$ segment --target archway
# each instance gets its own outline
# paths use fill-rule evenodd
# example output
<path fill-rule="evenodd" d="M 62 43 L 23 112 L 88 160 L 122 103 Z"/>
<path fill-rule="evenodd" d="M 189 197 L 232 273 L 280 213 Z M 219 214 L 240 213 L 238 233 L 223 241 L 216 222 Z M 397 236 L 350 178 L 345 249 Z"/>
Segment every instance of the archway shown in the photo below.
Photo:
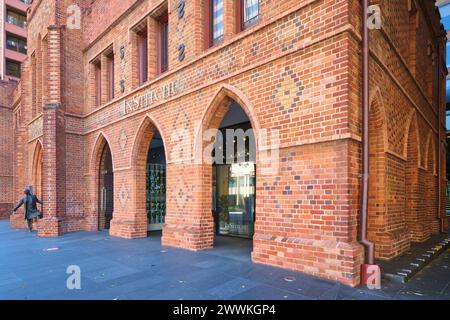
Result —
<path fill-rule="evenodd" d="M 136 215 L 140 225 L 146 225 L 148 234 L 153 235 L 160 236 L 165 223 L 166 213 L 166 152 L 163 135 L 148 115 L 144 120 L 138 132 L 134 147 L 133 160 L 133 165 L 135 176 L 136 204 Z"/>
<path fill-rule="evenodd" d="M 418 126 L 416 116 L 413 114 L 410 121 L 407 139 L 406 152 L 407 157 L 405 171 L 405 213 L 406 223 L 410 236 L 410 240 L 413 242 L 422 242 L 426 238 L 423 221 L 422 217 L 425 215 L 421 214 L 423 211 L 420 188 L 420 175 L 419 166 L 420 162 L 419 155 L 419 141 Z"/>
<path fill-rule="evenodd" d="M 235 100 L 230 100 L 225 114 L 219 126 L 212 154 L 213 159 L 212 178 L 213 213 L 215 224 L 215 231 L 217 236 L 228 236 L 252 239 L 254 233 L 256 189 L 256 151 L 255 136 L 249 119 L 239 104 Z"/>
<path fill-rule="evenodd" d="M 202 122 L 195 144 L 195 152 L 196 158 L 201 157 L 204 169 L 203 180 L 203 193 L 211 195 L 210 201 L 204 200 L 205 213 L 208 208 L 213 215 L 214 225 L 212 239 L 216 248 L 230 245 L 237 246 L 251 253 L 253 243 L 252 239 L 256 228 L 256 199 L 257 157 L 259 125 L 250 103 L 239 90 L 230 86 L 225 86 L 218 91 L 202 118 Z"/>
<path fill-rule="evenodd" d="M 157 231 L 162 231 L 165 222 L 166 210 L 166 161 L 164 145 L 162 138 L 158 130 L 154 135 L 150 144 L 147 156 L 146 169 L 146 207 L 148 226 L 148 232 Z"/>
<path fill-rule="evenodd" d="M 42 177 L 43 155 L 43 150 L 41 142 L 38 140 L 36 144 L 36 145 L 33 158 L 33 172 L 32 176 L 33 182 L 32 180 L 33 186 L 33 193 L 40 199 L 42 199 Z"/>
<path fill-rule="evenodd" d="M 388 217 L 387 202 L 385 190 L 386 180 L 386 164 L 385 141 L 386 125 L 384 111 L 382 104 L 382 99 L 378 89 L 370 106 L 369 139 L 369 150 L 370 154 L 369 161 L 370 174 L 369 179 L 368 225 L 368 238 L 375 243 L 375 253 L 377 258 L 386 259 L 392 256 L 394 248 L 391 245 L 387 246 L 382 244 L 390 242 L 387 234 L 388 222 Z"/>
<path fill-rule="evenodd" d="M 112 157 L 111 151 L 108 143 L 105 143 L 101 156 L 100 161 L 99 169 L 98 200 L 98 230 L 109 230 L 114 210 L 114 177 Z"/>

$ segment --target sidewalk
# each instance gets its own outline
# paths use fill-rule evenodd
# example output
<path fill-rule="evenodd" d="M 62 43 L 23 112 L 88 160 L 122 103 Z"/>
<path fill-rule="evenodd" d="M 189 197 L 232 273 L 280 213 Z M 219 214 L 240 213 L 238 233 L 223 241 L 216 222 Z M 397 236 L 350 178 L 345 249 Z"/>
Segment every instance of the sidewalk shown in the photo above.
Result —
<path fill-rule="evenodd" d="M 186 299 L 245 299 L 256 300 L 275 299 L 279 300 L 298 299 L 450 299 L 450 251 L 445 253 L 406 284 L 385 283 L 382 290 L 375 291 L 351 288 L 332 281 L 324 280 L 303 274 L 252 263 L 250 259 L 250 243 L 238 239 L 222 238 L 215 249 L 201 252 L 192 252 L 178 249 L 161 247 L 159 236 L 153 236 L 145 239 L 127 240 L 111 237 L 105 232 L 82 232 L 67 234 L 59 238 L 43 239 L 25 230 L 11 230 L 7 221 L 0 221 L 0 299 L 119 299 Z M 81 269 L 81 290 L 67 290 L 66 283 L 68 276 L 65 271 L 69 265 L 78 265 Z M 59 250 L 47 251 L 55 248 Z"/>

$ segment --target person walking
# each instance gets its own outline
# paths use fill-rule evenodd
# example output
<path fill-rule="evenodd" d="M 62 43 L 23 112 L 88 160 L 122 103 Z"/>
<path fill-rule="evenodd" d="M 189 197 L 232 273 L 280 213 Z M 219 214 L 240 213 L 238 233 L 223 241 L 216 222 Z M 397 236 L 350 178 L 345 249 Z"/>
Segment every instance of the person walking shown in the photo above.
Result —
<path fill-rule="evenodd" d="M 37 208 L 37 203 L 44 204 L 37 197 L 37 196 L 32 193 L 31 187 L 26 187 L 24 190 L 24 195 L 17 204 L 12 211 L 14 215 L 18 209 L 23 205 L 25 209 L 25 220 L 27 220 L 27 224 L 30 232 L 32 232 L 32 228 L 33 220 L 38 217 L 42 219 L 42 214 Z"/>

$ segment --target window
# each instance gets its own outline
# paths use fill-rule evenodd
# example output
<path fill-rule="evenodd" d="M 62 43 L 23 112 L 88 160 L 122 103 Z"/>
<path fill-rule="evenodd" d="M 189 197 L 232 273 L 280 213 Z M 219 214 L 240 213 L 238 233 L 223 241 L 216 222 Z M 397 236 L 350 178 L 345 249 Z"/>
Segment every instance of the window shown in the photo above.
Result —
<path fill-rule="evenodd" d="M 139 81 L 139 85 L 141 85 L 148 81 L 148 36 L 147 27 L 145 27 L 145 28 L 137 33 L 137 37 L 138 59 L 138 65 Z"/>
<path fill-rule="evenodd" d="M 446 111 L 446 126 L 447 130 L 450 129 L 450 111 Z"/>
<path fill-rule="evenodd" d="M 25 54 L 27 53 L 27 44 L 26 39 L 10 35 L 7 35 L 6 38 L 6 45 L 7 49 L 19 52 Z"/>
<path fill-rule="evenodd" d="M 25 28 L 27 24 L 27 19 L 26 15 L 25 15 L 9 9 L 7 9 L 6 20 L 8 23 L 13 24 L 22 28 Z"/>
<path fill-rule="evenodd" d="M 95 104 L 96 106 L 100 106 L 101 105 L 102 89 L 101 70 L 101 65 L 100 61 L 96 63 L 94 63 L 95 89 Z"/>
<path fill-rule="evenodd" d="M 167 12 L 158 18 L 158 49 L 159 47 L 158 54 L 158 73 L 160 74 L 166 72 L 168 69 L 168 16 Z"/>
<path fill-rule="evenodd" d="M 115 78 L 114 71 L 115 73 L 114 62 L 114 54 L 111 52 L 107 57 L 107 61 L 108 67 L 107 72 L 108 70 L 108 99 L 110 100 L 114 99 L 115 95 Z"/>
<path fill-rule="evenodd" d="M 223 0 L 210 0 L 210 37 L 209 42 L 210 40 L 210 47 L 222 41 L 224 32 L 223 9 Z"/>
<path fill-rule="evenodd" d="M 21 65 L 19 62 L 7 59 L 6 62 L 6 75 L 18 78 L 20 78 L 21 74 Z"/>
<path fill-rule="evenodd" d="M 22 2 L 29 5 L 31 4 L 33 0 L 19 0 Z"/>
<path fill-rule="evenodd" d="M 259 0 L 240 0 L 241 5 L 240 6 L 240 26 L 241 30 L 243 30 L 248 27 L 255 23 L 258 19 L 259 18 L 260 4 Z"/>

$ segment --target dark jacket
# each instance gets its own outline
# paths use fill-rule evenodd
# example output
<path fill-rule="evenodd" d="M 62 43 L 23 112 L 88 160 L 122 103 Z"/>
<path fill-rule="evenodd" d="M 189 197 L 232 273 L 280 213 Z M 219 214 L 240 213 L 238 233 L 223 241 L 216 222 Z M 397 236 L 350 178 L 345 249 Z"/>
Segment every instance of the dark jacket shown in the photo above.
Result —
<path fill-rule="evenodd" d="M 30 195 L 25 195 L 18 203 L 13 210 L 14 212 L 18 209 L 23 205 L 25 206 L 25 217 L 24 215 L 25 220 L 30 219 L 37 217 L 41 214 L 37 209 L 37 203 L 42 204 L 42 202 L 38 199 L 36 195 L 32 195 L 28 194 Z"/>

